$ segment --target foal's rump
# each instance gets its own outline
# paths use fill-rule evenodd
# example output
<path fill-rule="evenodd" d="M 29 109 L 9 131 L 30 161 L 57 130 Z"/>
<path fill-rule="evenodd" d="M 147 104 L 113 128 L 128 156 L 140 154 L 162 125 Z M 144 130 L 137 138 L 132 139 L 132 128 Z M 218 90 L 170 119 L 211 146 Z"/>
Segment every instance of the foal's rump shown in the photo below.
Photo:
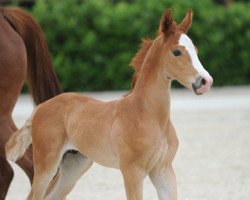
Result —
<path fill-rule="evenodd" d="M 39 143 L 43 143 L 48 141 L 52 138 L 46 133 L 51 133 L 48 128 L 50 128 L 54 129 L 56 127 L 51 125 L 50 123 L 46 125 L 48 119 L 49 120 L 50 120 L 54 118 L 55 124 L 58 124 L 59 119 L 58 117 L 58 113 L 63 110 L 59 108 L 56 102 L 57 97 L 56 96 L 53 100 L 49 101 L 47 101 L 39 105 L 33 112 L 30 118 L 28 118 L 22 128 L 18 130 L 14 133 L 6 144 L 5 148 L 6 154 L 7 159 L 15 162 L 16 161 L 23 156 L 26 150 L 31 143 L 34 143 L 34 137 L 36 141 L 40 140 Z M 40 134 L 41 138 L 32 135 L 34 128 L 36 129 L 37 128 L 44 131 Z M 53 109 L 48 109 L 48 106 L 52 104 L 56 104 L 51 108 Z M 63 123 L 60 123 L 60 126 L 63 127 Z"/>
<path fill-rule="evenodd" d="M 94 161 L 105 166 L 117 168 L 117 157 L 111 140 L 112 128 L 114 121 L 115 112 L 117 101 L 103 102 L 75 93 L 64 93 L 53 98 L 39 105 L 36 109 L 33 114 L 23 127 L 23 128 L 16 132 L 7 144 L 6 149 L 8 159 L 14 161 L 21 157 L 31 142 L 31 135 L 34 153 L 34 160 L 37 154 L 49 154 L 56 153 L 62 155 L 67 151 L 73 149 L 78 151 L 85 156 Z"/>

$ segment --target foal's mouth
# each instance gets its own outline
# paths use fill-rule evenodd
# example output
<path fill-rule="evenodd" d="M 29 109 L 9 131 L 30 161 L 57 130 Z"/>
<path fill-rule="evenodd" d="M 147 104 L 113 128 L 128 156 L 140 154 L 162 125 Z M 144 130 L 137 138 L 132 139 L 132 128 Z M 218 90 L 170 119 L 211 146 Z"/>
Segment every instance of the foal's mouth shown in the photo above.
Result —
<path fill-rule="evenodd" d="M 197 90 L 200 88 L 196 88 L 194 84 L 192 84 L 192 86 L 193 90 L 196 95 L 202 95 L 204 93 L 199 93 Z"/>

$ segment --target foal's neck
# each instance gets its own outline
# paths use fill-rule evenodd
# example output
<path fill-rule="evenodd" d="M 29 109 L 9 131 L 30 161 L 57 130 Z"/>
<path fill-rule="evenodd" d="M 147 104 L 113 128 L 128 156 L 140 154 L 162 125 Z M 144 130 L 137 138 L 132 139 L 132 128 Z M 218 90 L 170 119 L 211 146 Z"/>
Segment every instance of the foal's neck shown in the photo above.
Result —
<path fill-rule="evenodd" d="M 160 41 L 156 41 L 152 46 L 149 51 L 146 57 L 141 70 L 138 80 L 132 93 L 132 95 L 136 101 L 138 107 L 142 110 L 144 110 L 156 119 L 159 119 L 164 125 L 169 120 L 170 108 L 170 94 L 171 80 L 167 79 L 164 74 L 165 74 L 164 70 L 165 70 L 164 64 L 162 59 L 164 54 L 162 45 Z M 162 39 L 158 38 L 157 40 Z"/>

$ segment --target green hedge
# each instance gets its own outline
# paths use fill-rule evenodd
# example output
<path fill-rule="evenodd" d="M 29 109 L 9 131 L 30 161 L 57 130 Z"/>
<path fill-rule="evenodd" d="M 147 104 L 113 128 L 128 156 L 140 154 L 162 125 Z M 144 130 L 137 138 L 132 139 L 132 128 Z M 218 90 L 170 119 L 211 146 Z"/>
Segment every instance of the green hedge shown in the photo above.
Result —
<path fill-rule="evenodd" d="M 66 0 L 62 1 L 52 0 L 48 1 L 42 0 L 37 0 L 33 8 L 32 13 L 44 29 L 49 45 L 55 68 L 65 91 L 102 90 L 129 89 L 132 75 L 132 70 L 128 65 L 133 56 L 137 51 L 141 37 L 154 37 L 156 32 L 161 15 L 165 8 L 172 8 L 175 18 L 179 23 L 189 8 L 192 8 L 194 12 L 194 19 L 193 24 L 189 32 L 190 37 L 199 48 L 200 59 L 205 67 L 214 77 L 214 85 L 250 84 L 250 31 L 249 27 L 250 21 L 250 7 L 249 3 L 234 3 L 228 9 L 214 4 L 211 0 L 154 0 L 129 0 L 125 1 L 117 0 Z"/>

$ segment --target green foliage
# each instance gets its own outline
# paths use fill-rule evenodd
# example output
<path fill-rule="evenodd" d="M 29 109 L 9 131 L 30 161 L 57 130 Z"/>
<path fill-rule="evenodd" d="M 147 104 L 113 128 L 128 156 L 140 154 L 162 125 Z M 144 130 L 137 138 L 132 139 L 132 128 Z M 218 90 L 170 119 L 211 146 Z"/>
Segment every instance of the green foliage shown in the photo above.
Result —
<path fill-rule="evenodd" d="M 129 89 L 133 71 L 128 65 L 133 56 L 136 52 L 139 46 L 140 38 L 145 37 L 155 37 L 161 15 L 166 8 L 172 8 L 176 21 L 180 22 L 189 8 L 192 8 L 194 12 L 194 21 L 189 33 L 190 37 L 199 48 L 200 59 L 208 71 L 214 76 L 216 85 L 242 84 L 250 83 L 250 68 L 249 63 L 250 41 L 250 31 L 249 27 L 250 19 L 250 8 L 249 4 L 243 3 L 235 3 L 227 9 L 216 5 L 210 0 L 154 0 L 129 0 L 125 1 L 117 0 L 66 0 L 58 2 L 57 0 L 37 0 L 32 10 L 34 17 L 38 20 L 45 32 L 49 45 L 56 70 L 63 87 L 66 91 Z"/>

